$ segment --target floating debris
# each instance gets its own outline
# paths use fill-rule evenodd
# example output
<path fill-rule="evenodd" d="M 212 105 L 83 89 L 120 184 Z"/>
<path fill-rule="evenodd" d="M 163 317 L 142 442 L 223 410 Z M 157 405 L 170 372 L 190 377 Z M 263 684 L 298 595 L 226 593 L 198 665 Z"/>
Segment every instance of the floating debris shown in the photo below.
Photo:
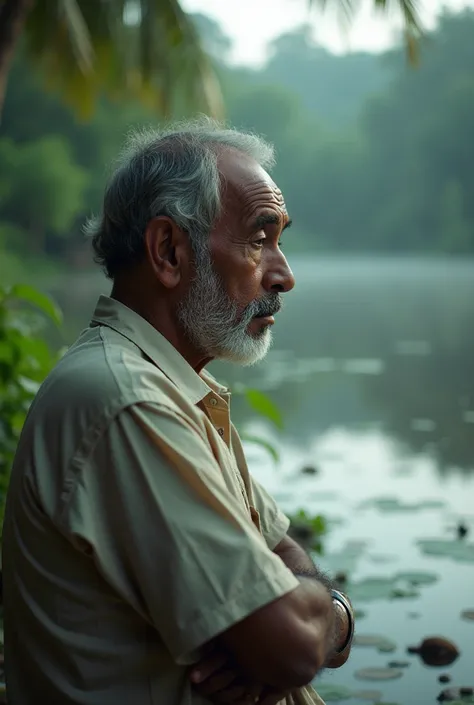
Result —
<path fill-rule="evenodd" d="M 391 661 L 386 665 L 390 668 L 407 668 L 411 666 L 410 662 L 406 661 Z"/>
<path fill-rule="evenodd" d="M 470 621 L 474 621 L 474 610 L 464 610 L 461 614 L 461 618 L 464 620 Z"/>
<path fill-rule="evenodd" d="M 418 654 L 426 665 L 435 666 L 443 666 L 452 664 L 459 657 L 459 652 L 455 644 L 444 638 L 440 637 L 430 637 L 423 640 L 419 646 L 415 647 L 408 647 L 407 652 L 413 654 Z"/>
<path fill-rule="evenodd" d="M 457 530 L 456 528 L 457 534 L 459 539 L 462 539 L 468 534 L 469 530 L 468 526 L 465 523 L 461 522 L 457 525 Z"/>
<path fill-rule="evenodd" d="M 442 683 L 449 683 L 451 680 L 451 676 L 448 674 L 441 674 L 438 679 L 439 682 Z"/>
<path fill-rule="evenodd" d="M 299 471 L 304 475 L 312 475 L 312 476 L 316 475 L 320 473 L 319 469 L 313 466 L 305 466 Z"/>
<path fill-rule="evenodd" d="M 354 612 L 355 619 L 358 620 L 364 619 L 367 615 L 366 611 L 359 609 L 355 609 Z"/>
<path fill-rule="evenodd" d="M 362 680 L 380 681 L 397 679 L 403 675 L 403 670 L 394 668 L 372 667 L 374 668 L 367 668 L 361 669 L 355 672 L 355 677 Z"/>
<path fill-rule="evenodd" d="M 334 577 L 334 581 L 340 589 L 342 589 L 346 586 L 348 581 L 348 577 L 347 573 L 340 571 L 336 573 Z"/>

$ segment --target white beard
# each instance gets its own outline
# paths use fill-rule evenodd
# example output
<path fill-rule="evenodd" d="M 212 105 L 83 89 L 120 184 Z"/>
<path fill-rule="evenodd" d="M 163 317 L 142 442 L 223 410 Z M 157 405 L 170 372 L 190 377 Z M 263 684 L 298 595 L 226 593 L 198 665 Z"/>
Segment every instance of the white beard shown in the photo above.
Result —
<path fill-rule="evenodd" d="M 180 305 L 177 312 L 179 320 L 191 342 L 206 356 L 221 360 L 226 360 L 246 366 L 254 365 L 265 357 L 272 344 L 272 333 L 267 325 L 258 333 L 253 335 L 248 331 L 248 327 L 253 318 L 259 315 L 267 315 L 268 309 L 278 310 L 281 305 L 280 294 L 270 294 L 260 300 L 251 302 L 240 315 L 237 304 L 231 300 L 226 292 L 221 278 L 214 269 L 209 249 L 205 248 L 196 259 L 196 276 L 185 299 Z"/>

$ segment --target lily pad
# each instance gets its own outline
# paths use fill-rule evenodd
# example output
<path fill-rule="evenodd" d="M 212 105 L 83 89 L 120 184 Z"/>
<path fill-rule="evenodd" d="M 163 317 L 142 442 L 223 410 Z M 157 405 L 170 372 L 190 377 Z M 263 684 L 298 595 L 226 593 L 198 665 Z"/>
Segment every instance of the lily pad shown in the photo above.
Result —
<path fill-rule="evenodd" d="M 363 601 L 368 601 L 380 599 L 385 599 L 389 598 L 394 587 L 394 582 L 392 578 L 377 578 L 367 578 L 355 583 L 349 585 L 348 590 L 348 594 L 354 602 Z"/>
<path fill-rule="evenodd" d="M 355 672 L 355 677 L 362 680 L 381 681 L 397 679 L 403 675 L 403 670 L 394 668 L 372 667 L 374 668 L 367 668 L 361 669 Z"/>
<path fill-rule="evenodd" d="M 352 643 L 356 646 L 362 646 L 375 647 L 379 652 L 389 653 L 395 651 L 397 647 L 396 643 L 385 637 L 378 635 L 360 634 L 356 634 Z"/>
<path fill-rule="evenodd" d="M 395 497 L 380 497 L 378 498 L 373 498 L 363 501 L 359 506 L 359 508 L 376 508 L 385 513 L 397 513 L 414 512 L 426 509 L 437 509 L 445 507 L 445 501 L 434 499 L 425 500 L 414 503 L 406 503 Z"/>
<path fill-rule="evenodd" d="M 419 592 L 412 587 L 405 588 L 403 587 L 395 587 L 392 591 L 390 597 L 394 599 L 404 599 L 415 598 L 419 596 Z"/>
<path fill-rule="evenodd" d="M 346 687 L 334 684 L 320 683 L 318 682 L 314 684 L 317 691 L 321 698 L 322 698 L 327 702 L 338 702 L 348 700 L 352 698 L 352 691 Z"/>
<path fill-rule="evenodd" d="M 419 596 L 419 592 L 412 587 L 408 586 L 399 585 L 397 575 L 390 577 L 369 577 L 355 583 L 349 584 L 347 591 L 349 595 L 354 602 L 365 601 L 370 601 L 382 599 L 413 598 Z"/>
<path fill-rule="evenodd" d="M 378 701 L 383 695 L 381 691 L 373 690 L 363 690 L 359 691 L 355 691 L 352 695 L 353 698 L 361 700 L 372 701 Z"/>
<path fill-rule="evenodd" d="M 474 610 L 464 610 L 461 614 L 461 618 L 464 620 L 470 621 L 474 621 Z"/>
<path fill-rule="evenodd" d="M 402 572 L 397 574 L 397 579 L 404 582 L 408 583 L 413 586 L 431 585 L 437 582 L 439 578 L 436 574 L 427 572 L 415 572 Z"/>
<path fill-rule="evenodd" d="M 340 551 L 331 553 L 324 557 L 324 567 L 334 573 L 339 572 L 351 574 L 356 570 L 359 561 L 366 550 L 367 544 L 365 541 L 357 541 L 349 541 L 344 545 Z"/>
<path fill-rule="evenodd" d="M 372 554 L 368 556 L 368 558 L 372 563 L 379 564 L 385 564 L 397 560 L 397 556 L 392 555 L 388 554 Z"/>
<path fill-rule="evenodd" d="M 456 540 L 428 539 L 420 539 L 417 543 L 421 550 L 425 555 L 451 558 L 457 562 L 468 563 L 474 563 L 474 544 Z"/>

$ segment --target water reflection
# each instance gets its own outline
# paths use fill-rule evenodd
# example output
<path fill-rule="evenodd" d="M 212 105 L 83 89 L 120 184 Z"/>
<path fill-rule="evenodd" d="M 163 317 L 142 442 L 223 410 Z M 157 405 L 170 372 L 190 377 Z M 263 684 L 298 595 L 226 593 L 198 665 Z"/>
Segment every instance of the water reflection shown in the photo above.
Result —
<path fill-rule="evenodd" d="M 441 472 L 459 469 L 469 472 L 474 466 L 474 327 L 471 322 L 474 297 L 474 264 L 469 262 L 365 261 L 319 261 L 294 263 L 298 286 L 290 296 L 275 328 L 275 346 L 268 359 L 254 369 L 242 371 L 223 365 L 215 365 L 218 374 L 231 381 L 251 378 L 258 387 L 268 390 L 287 412 L 287 432 L 290 437 L 301 440 L 324 431 L 336 423 L 350 428 L 381 427 L 387 436 L 405 443 L 411 451 L 430 454 Z M 243 407 L 237 407 L 237 413 L 246 413 Z"/>

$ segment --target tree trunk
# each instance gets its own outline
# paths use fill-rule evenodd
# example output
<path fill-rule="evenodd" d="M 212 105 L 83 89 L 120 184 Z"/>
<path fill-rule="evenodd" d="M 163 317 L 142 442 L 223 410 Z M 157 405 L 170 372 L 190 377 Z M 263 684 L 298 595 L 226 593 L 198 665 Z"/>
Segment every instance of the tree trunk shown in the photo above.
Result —
<path fill-rule="evenodd" d="M 15 49 L 25 23 L 28 14 L 34 3 L 34 0 L 4 0 L 0 5 L 0 122 L 5 96 L 9 72 Z"/>

